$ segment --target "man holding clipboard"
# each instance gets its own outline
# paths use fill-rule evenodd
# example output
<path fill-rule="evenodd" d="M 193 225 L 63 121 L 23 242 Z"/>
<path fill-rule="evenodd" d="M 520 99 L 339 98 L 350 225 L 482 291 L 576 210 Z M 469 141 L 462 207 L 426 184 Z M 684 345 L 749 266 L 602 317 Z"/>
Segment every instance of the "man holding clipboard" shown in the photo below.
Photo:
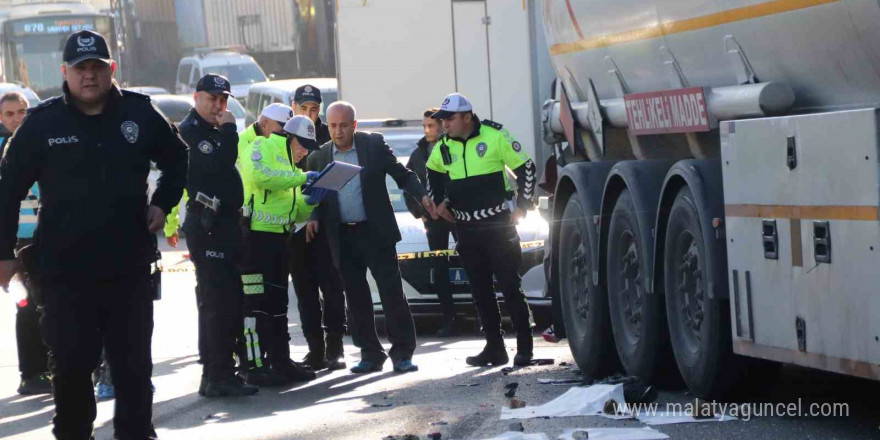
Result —
<path fill-rule="evenodd" d="M 395 371 L 403 373 L 415 371 L 419 368 L 411 362 L 416 345 L 415 331 L 412 318 L 403 290 L 397 259 L 396 244 L 401 238 L 385 183 L 386 175 L 390 175 L 402 189 L 421 202 L 432 217 L 436 218 L 436 207 L 415 174 L 399 162 L 380 134 L 355 131 L 357 126 L 355 110 L 351 104 L 337 100 L 327 109 L 327 118 L 332 141 L 310 156 L 307 165 L 309 170 L 323 170 L 330 164 L 336 162 L 315 184 L 327 184 L 331 177 L 347 169 L 352 165 L 362 167 L 360 171 L 338 191 L 330 194 L 314 211 L 307 227 L 307 239 L 312 240 L 320 227 L 325 229 L 335 264 L 341 269 L 352 320 L 351 327 L 353 342 L 361 351 L 361 361 L 350 370 L 354 373 L 365 373 L 382 370 L 385 360 L 390 356 Z M 389 338 L 392 344 L 390 352 L 386 354 L 376 334 L 370 289 L 366 277 L 368 267 L 375 278 L 386 319 Z"/>

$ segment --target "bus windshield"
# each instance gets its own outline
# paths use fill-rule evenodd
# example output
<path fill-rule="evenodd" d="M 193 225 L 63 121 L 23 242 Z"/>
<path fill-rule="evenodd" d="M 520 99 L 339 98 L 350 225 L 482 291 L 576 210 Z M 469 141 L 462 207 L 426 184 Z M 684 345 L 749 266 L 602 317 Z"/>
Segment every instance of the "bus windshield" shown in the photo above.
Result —
<path fill-rule="evenodd" d="M 3 23 L 1 34 L 4 72 L 7 81 L 20 83 L 31 88 L 39 95 L 45 97 L 59 94 L 62 82 L 61 68 L 62 62 L 62 54 L 66 40 L 70 33 L 82 30 L 94 30 L 106 36 L 111 52 L 115 46 L 115 33 L 111 17 L 99 15 L 73 16 L 67 15 L 41 16 L 9 20 Z"/>

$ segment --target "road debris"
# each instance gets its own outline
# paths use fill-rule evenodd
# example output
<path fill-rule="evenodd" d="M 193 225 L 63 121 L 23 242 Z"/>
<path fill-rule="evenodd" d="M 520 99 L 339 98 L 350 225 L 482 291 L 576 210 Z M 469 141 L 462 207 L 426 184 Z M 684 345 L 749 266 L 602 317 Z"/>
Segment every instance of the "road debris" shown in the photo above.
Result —
<path fill-rule="evenodd" d="M 432 432 L 427 435 L 427 437 L 428 439 L 433 440 L 439 440 L 442 438 L 442 434 L 439 432 Z"/>
<path fill-rule="evenodd" d="M 512 382 L 507 384 L 503 387 L 507 390 L 506 391 L 504 395 L 508 398 L 514 398 L 517 391 L 519 385 L 518 382 Z"/>
<path fill-rule="evenodd" d="M 416 435 L 410 434 L 400 436 L 390 435 L 382 439 L 385 440 L 420 440 L 420 437 Z"/>
<path fill-rule="evenodd" d="M 609 415 L 620 415 L 619 408 L 619 403 L 612 399 L 608 399 L 605 403 L 603 407 L 603 413 Z"/>
<path fill-rule="evenodd" d="M 374 403 L 370 405 L 370 406 L 374 408 L 381 408 L 390 407 L 394 405 L 391 403 Z"/>
<path fill-rule="evenodd" d="M 524 427 L 522 423 L 520 422 L 510 423 L 508 430 L 512 432 L 524 432 Z"/>
<path fill-rule="evenodd" d="M 622 384 L 625 401 L 630 404 L 637 403 L 650 403 L 655 401 L 658 397 L 658 391 L 652 386 L 642 381 L 638 378 L 634 376 L 613 375 L 600 380 L 593 381 L 593 385 L 601 384 L 606 385 Z"/>
<path fill-rule="evenodd" d="M 449 424 L 447 421 L 436 421 L 438 422 L 433 422 L 429 425 L 434 426 L 445 426 Z"/>
<path fill-rule="evenodd" d="M 481 385 L 480 383 L 464 383 L 462 384 L 458 384 L 455 386 L 460 387 L 475 387 Z"/>
<path fill-rule="evenodd" d="M 525 408 L 526 404 L 526 402 L 518 399 L 512 398 L 509 401 L 509 407 L 510 409 L 514 409 Z M 503 408 L 502 411 L 503 413 Z"/>
<path fill-rule="evenodd" d="M 552 365 L 556 362 L 555 361 L 554 359 L 533 359 L 530 364 L 532 366 L 539 366 Z"/>

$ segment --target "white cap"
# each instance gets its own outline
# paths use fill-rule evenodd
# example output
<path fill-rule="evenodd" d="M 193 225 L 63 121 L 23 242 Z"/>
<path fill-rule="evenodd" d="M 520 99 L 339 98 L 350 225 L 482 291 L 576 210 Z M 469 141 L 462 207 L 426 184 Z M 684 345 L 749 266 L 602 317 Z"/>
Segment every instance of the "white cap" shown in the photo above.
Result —
<path fill-rule="evenodd" d="M 265 117 L 283 124 L 289 121 L 293 116 L 293 109 L 289 106 L 279 103 L 273 103 L 263 109 L 260 115 L 261 117 Z"/>
<path fill-rule="evenodd" d="M 469 112 L 473 111 L 473 107 L 467 98 L 459 93 L 453 93 L 446 96 L 440 107 L 440 110 L 433 115 L 432 118 L 437 119 L 445 119 L 451 117 L 453 114 L 463 112 Z"/>
<path fill-rule="evenodd" d="M 296 136 L 300 144 L 305 148 L 309 150 L 314 150 L 318 148 L 316 140 L 316 130 L 314 124 L 309 117 L 298 115 L 293 117 L 284 124 L 284 131 L 293 136 Z"/>

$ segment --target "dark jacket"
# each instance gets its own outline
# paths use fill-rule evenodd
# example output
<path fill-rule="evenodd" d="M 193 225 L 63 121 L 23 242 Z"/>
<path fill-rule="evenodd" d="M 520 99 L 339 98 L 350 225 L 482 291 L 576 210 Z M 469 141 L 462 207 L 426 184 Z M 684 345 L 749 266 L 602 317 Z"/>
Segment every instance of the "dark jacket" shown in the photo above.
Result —
<path fill-rule="evenodd" d="M 316 132 L 316 141 L 318 145 L 322 145 L 326 143 L 331 141 L 331 139 L 328 127 L 319 116 L 315 122 Z"/>
<path fill-rule="evenodd" d="M 187 161 L 186 147 L 176 130 L 151 104 L 148 96 L 112 87 L 103 114 L 92 117 L 84 115 L 70 102 L 65 84 L 65 96 L 49 99 L 31 111 L 9 144 L 0 166 L 0 260 L 13 259 L 20 204 L 35 181 L 40 184 L 41 206 L 34 242 L 37 252 L 37 268 L 48 274 L 61 274 L 91 278 L 111 276 L 144 267 L 155 259 L 154 238 L 147 228 L 147 179 L 152 159 L 163 174 L 150 203 L 168 212 L 180 201 L 186 177 Z"/>
<path fill-rule="evenodd" d="M 427 171 L 426 164 L 430 155 L 431 146 L 423 136 L 417 143 L 416 149 L 412 152 L 406 165 L 407 168 L 415 172 L 423 186 L 427 187 Z M 427 215 L 422 205 L 420 200 L 416 200 L 411 197 L 405 196 L 404 200 L 408 209 L 415 218 L 421 218 Z"/>
<path fill-rule="evenodd" d="M 363 168 L 360 173 L 363 201 L 370 233 L 370 237 L 375 247 L 394 246 L 401 238 L 386 184 L 386 175 L 390 175 L 405 192 L 420 200 L 426 193 L 416 174 L 404 167 L 397 159 L 381 134 L 362 132 L 356 132 L 354 138 L 359 164 Z M 338 201 L 336 193 L 332 193 L 316 208 L 311 218 L 320 222 L 320 227 L 327 235 L 334 261 L 339 267 L 339 235 L 340 215 Z M 308 170 L 321 171 L 332 161 L 333 142 L 327 142 L 318 151 L 308 156 Z"/>
<path fill-rule="evenodd" d="M 5 150 L 5 147 L 12 135 L 12 133 L 11 133 L 6 130 L 0 130 L 0 157 L 1 159 Z"/>
<path fill-rule="evenodd" d="M 315 124 L 316 128 L 316 141 L 318 145 L 322 145 L 326 143 L 331 141 L 331 139 L 327 125 L 324 123 L 319 116 Z M 300 162 L 296 163 L 296 167 L 302 170 L 307 170 L 308 164 L 308 158 L 318 152 L 317 150 L 313 151 L 310 151 L 307 156 L 300 160 Z"/>
<path fill-rule="evenodd" d="M 191 201 L 195 201 L 196 193 L 201 192 L 210 197 L 220 198 L 220 212 L 230 214 L 240 209 L 243 204 L 243 187 L 241 177 L 235 166 L 238 154 L 238 136 L 235 123 L 229 123 L 217 128 L 207 122 L 193 109 L 180 125 L 180 134 L 188 146 L 189 167 L 186 188 Z"/>

